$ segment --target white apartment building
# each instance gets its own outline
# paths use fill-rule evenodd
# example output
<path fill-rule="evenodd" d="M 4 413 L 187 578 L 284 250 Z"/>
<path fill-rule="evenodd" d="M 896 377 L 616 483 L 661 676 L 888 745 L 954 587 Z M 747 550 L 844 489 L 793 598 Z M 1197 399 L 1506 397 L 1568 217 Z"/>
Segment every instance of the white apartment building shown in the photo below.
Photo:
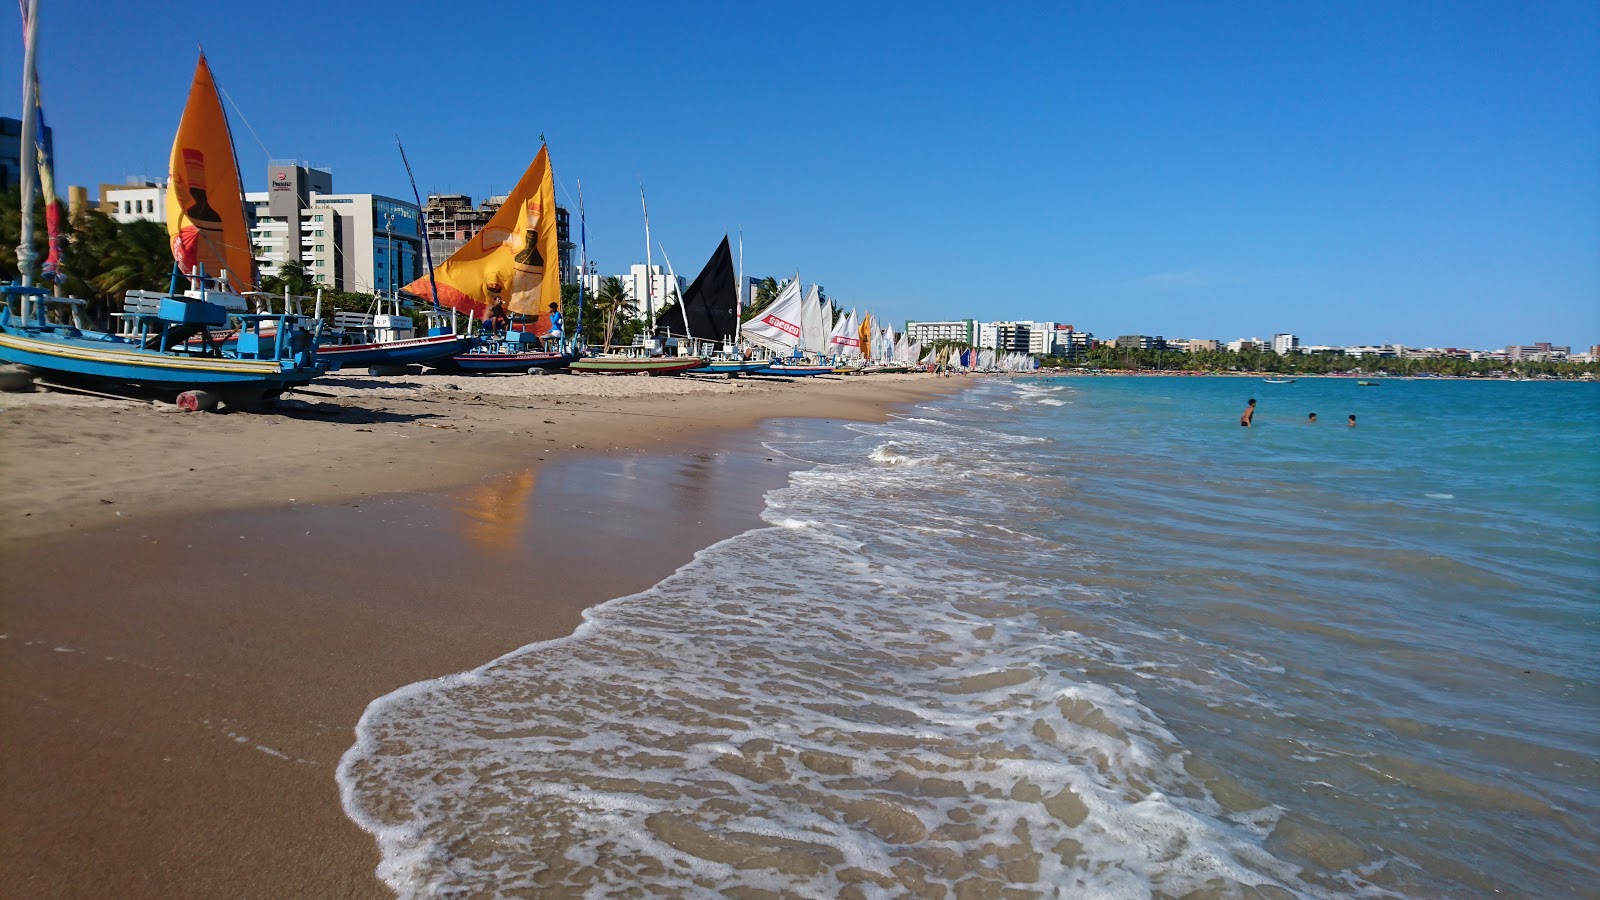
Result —
<path fill-rule="evenodd" d="M 1299 339 L 1296 335 L 1284 333 L 1278 333 L 1273 336 L 1271 343 L 1271 350 L 1278 355 L 1288 355 L 1299 351 Z"/>
<path fill-rule="evenodd" d="M 975 319 L 932 321 L 906 321 L 904 328 L 904 333 L 910 341 L 928 344 L 937 341 L 947 341 L 968 346 L 979 346 L 980 336 L 980 325 Z"/>
<path fill-rule="evenodd" d="M 682 276 L 674 277 L 661 265 L 651 265 L 647 268 L 645 264 L 634 264 L 622 279 L 627 296 L 633 299 L 640 316 L 645 316 L 651 312 L 659 312 L 667 302 L 672 302 L 686 290 L 687 283 Z"/>
<path fill-rule="evenodd" d="M 1053 355 L 1055 348 L 1055 322 L 1007 321 L 979 324 L 978 347 L 1003 352 L 1022 352 L 1037 355 Z"/>
<path fill-rule="evenodd" d="M 334 194 L 331 173 L 292 162 L 269 162 L 269 191 L 245 193 L 246 211 L 251 220 L 251 236 L 262 277 L 276 274 L 283 261 L 301 261 L 314 281 L 335 289 L 383 294 L 400 289 L 423 274 L 421 213 L 413 203 L 372 194 Z"/>
<path fill-rule="evenodd" d="M 141 219 L 161 223 L 166 221 L 165 199 L 166 193 L 165 182 L 150 179 L 130 178 L 124 185 L 101 184 L 99 188 L 99 209 L 118 222 L 124 224 Z"/>

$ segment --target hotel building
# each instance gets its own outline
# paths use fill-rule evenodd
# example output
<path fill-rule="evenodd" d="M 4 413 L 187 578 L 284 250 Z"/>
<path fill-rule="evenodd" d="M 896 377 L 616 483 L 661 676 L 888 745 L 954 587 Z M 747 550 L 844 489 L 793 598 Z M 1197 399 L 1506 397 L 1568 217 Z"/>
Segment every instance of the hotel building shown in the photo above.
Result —
<path fill-rule="evenodd" d="M 378 293 L 397 290 L 423 274 L 421 212 L 414 203 L 373 194 L 334 194 L 331 172 L 288 161 L 272 161 L 268 170 L 268 191 L 245 194 L 247 215 L 252 215 L 251 234 L 262 277 L 275 274 L 283 261 L 300 261 L 315 282 L 337 290 Z"/>

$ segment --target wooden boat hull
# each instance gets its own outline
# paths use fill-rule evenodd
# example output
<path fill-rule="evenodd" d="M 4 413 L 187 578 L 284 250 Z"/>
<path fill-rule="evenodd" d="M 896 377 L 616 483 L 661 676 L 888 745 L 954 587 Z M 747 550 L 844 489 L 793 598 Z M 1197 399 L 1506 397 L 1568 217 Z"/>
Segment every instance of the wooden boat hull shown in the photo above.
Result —
<path fill-rule="evenodd" d="M 571 354 L 549 351 L 532 351 L 513 353 L 467 352 L 448 357 L 450 367 L 465 373 L 526 373 L 530 368 L 553 369 L 565 368 L 576 358 Z"/>
<path fill-rule="evenodd" d="M 342 368 L 354 368 L 376 366 L 396 366 L 433 363 L 465 353 L 472 347 L 477 339 L 466 335 L 437 335 L 390 342 L 347 345 L 318 345 L 317 359 Z"/>
<path fill-rule="evenodd" d="M 794 377 L 803 377 L 832 374 L 834 373 L 835 367 L 831 365 L 794 365 L 770 364 L 752 374 Z"/>
<path fill-rule="evenodd" d="M 707 368 L 707 361 L 699 357 L 613 357 L 601 355 L 581 358 L 572 362 L 568 367 L 572 372 L 610 374 L 639 374 L 663 375 Z"/>
<path fill-rule="evenodd" d="M 700 373 L 735 374 L 753 373 L 767 367 L 769 363 L 764 360 L 747 361 L 735 360 L 713 360 L 704 367 L 693 371 Z"/>
<path fill-rule="evenodd" d="M 305 385 L 327 368 L 320 364 L 307 365 L 268 359 L 238 359 L 149 350 L 132 341 L 101 332 L 79 332 L 74 329 L 6 326 L 0 326 L 0 361 L 21 365 L 39 372 L 123 383 L 161 389 L 228 388 L 276 393 L 288 388 Z"/>

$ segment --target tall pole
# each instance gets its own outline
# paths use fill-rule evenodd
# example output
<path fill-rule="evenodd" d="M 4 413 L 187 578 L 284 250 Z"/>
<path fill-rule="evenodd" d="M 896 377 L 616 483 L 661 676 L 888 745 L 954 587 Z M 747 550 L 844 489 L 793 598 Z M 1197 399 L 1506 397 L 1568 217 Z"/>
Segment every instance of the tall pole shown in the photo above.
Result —
<path fill-rule="evenodd" d="M 19 170 L 21 201 L 20 235 L 17 250 L 17 257 L 22 287 L 31 286 L 36 255 L 32 244 L 33 234 L 33 208 L 37 170 L 36 128 L 37 82 L 34 77 L 35 69 L 38 14 L 38 0 L 26 0 L 24 31 L 24 53 L 22 119 L 19 140 Z"/>
<path fill-rule="evenodd" d="M 646 239 L 646 269 L 645 273 L 646 313 L 647 328 L 654 329 L 652 254 L 647 204 L 641 179 L 640 188 Z"/>
<path fill-rule="evenodd" d="M 427 227 L 427 214 L 416 185 L 413 173 L 399 138 L 397 134 L 396 140 L 421 217 L 420 225 L 422 242 L 432 296 L 431 298 L 435 314 L 439 312 L 438 292 Z M 454 311 L 452 307 L 452 328 L 454 328 Z"/>
<path fill-rule="evenodd" d="M 584 312 L 585 286 L 588 279 L 588 266 L 586 252 L 586 219 L 581 179 L 577 183 L 580 205 L 580 264 L 578 286 L 576 346 L 582 346 L 584 335 Z"/>
<path fill-rule="evenodd" d="M 694 340 L 687 317 L 686 304 L 681 292 L 676 292 L 677 280 L 668 256 L 663 245 L 661 249 L 675 291 L 677 295 L 685 330 L 685 336 L 690 339 L 692 349 Z"/>
<path fill-rule="evenodd" d="M 392 231 L 394 214 L 390 211 L 385 214 L 387 248 L 386 255 L 387 260 L 386 267 L 386 282 L 391 296 L 398 302 L 398 292 L 394 285 L 393 233 Z"/>
<path fill-rule="evenodd" d="M 745 279 L 743 265 L 742 225 L 738 230 L 739 258 L 736 291 L 735 321 L 736 326 L 735 335 L 735 350 L 742 334 L 742 319 L 744 308 Z"/>

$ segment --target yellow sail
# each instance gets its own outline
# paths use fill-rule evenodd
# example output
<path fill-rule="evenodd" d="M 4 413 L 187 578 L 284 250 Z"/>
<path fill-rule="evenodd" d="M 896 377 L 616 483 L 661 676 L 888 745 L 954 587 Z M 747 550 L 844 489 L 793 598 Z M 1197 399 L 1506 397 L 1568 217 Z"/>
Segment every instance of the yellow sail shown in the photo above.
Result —
<path fill-rule="evenodd" d="M 858 334 L 862 356 L 867 359 L 871 359 L 876 345 L 873 340 L 874 320 L 870 313 L 865 313 L 858 329 Z"/>
<path fill-rule="evenodd" d="M 499 301 L 510 314 L 536 318 L 533 332 L 542 335 L 551 331 L 550 313 L 559 307 L 561 296 L 558 267 L 558 239 L 553 179 L 547 148 L 543 146 L 508 198 L 480 232 L 435 270 L 439 304 L 481 317 Z M 427 299 L 434 295 L 426 274 L 406 287 L 404 291 Z"/>
<path fill-rule="evenodd" d="M 172 147 L 166 199 L 167 226 L 174 258 L 185 273 L 192 273 L 197 264 L 203 265 L 207 275 L 219 278 L 226 269 L 230 288 L 236 291 L 253 290 L 255 282 L 254 258 L 243 207 L 238 168 L 228 124 L 204 53 L 200 54 L 190 92 Z"/>

